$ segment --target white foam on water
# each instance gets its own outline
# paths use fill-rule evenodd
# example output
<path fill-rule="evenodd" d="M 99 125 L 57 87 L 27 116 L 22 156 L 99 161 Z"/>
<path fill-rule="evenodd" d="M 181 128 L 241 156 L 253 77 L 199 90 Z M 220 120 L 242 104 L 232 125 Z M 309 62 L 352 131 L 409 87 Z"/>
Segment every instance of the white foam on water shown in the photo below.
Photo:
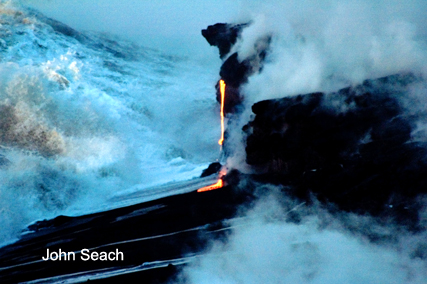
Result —
<path fill-rule="evenodd" d="M 131 188 L 145 189 L 155 185 L 197 177 L 208 164 L 218 158 L 219 152 L 217 141 L 220 134 L 218 107 L 214 97 L 219 59 L 213 56 L 213 63 L 207 63 L 191 57 L 182 55 L 169 55 L 161 51 L 142 47 L 126 40 L 93 32 L 68 36 L 58 31 L 63 27 L 61 23 L 45 19 L 42 15 L 6 0 L 0 4 L 1 37 L 0 54 L 0 105 L 3 115 L 0 153 L 4 162 L 0 170 L 1 181 L 0 190 L 1 225 L 0 241 L 7 241 L 18 236 L 25 225 L 38 219 L 49 218 L 62 214 L 83 214 L 95 209 L 114 207 L 109 198 Z"/>

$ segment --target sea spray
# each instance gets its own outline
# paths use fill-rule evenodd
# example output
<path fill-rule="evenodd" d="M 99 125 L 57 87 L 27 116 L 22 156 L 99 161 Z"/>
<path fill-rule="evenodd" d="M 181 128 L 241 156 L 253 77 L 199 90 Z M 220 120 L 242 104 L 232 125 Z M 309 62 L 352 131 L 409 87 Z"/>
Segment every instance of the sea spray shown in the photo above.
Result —
<path fill-rule="evenodd" d="M 218 107 L 212 95 L 217 73 L 189 57 L 170 55 L 103 34 L 93 33 L 81 33 L 61 23 L 8 1 L 0 4 L 1 35 L 0 50 L 0 108 L 2 112 L 0 143 L 1 165 L 0 206 L 2 211 L 0 222 L 2 229 L 0 242 L 6 242 L 17 236 L 27 224 L 38 219 L 49 218 L 62 214 L 80 214 L 107 209 L 115 206 L 107 201 L 109 197 L 136 186 L 140 190 L 157 184 L 193 178 L 200 175 L 203 168 L 218 157 L 217 137 L 220 133 Z"/>

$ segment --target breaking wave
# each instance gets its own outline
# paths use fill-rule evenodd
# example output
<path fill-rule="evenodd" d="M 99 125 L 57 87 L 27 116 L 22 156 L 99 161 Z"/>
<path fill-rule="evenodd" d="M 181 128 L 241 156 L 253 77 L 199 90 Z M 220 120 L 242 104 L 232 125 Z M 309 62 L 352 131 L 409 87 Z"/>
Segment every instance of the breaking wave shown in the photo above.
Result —
<path fill-rule="evenodd" d="M 216 72 L 189 57 L 169 55 L 153 49 L 145 48 L 109 35 L 90 32 L 82 33 L 37 12 L 7 1 L 0 3 L 0 170 L 1 183 L 0 188 L 1 228 L 0 243 L 14 239 L 28 223 L 41 218 L 48 218 L 61 214 L 78 214 L 115 207 L 107 199 L 131 188 L 144 189 L 157 184 L 188 179 L 198 176 L 206 165 L 218 157 L 217 137 L 220 133 L 216 102 L 211 94 L 217 77 Z"/>

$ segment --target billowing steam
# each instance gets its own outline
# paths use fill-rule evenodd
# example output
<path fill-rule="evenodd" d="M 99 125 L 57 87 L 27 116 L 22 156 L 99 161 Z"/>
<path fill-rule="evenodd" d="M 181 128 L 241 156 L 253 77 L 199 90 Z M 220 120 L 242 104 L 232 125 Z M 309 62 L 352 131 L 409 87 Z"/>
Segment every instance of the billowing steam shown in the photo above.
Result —
<path fill-rule="evenodd" d="M 252 118 L 251 105 L 258 101 L 314 92 L 331 92 L 350 85 L 360 84 L 365 79 L 410 72 L 422 78 L 426 77 L 427 41 L 427 23 L 423 14 L 427 7 L 426 1 L 267 1 L 245 1 L 247 5 L 237 22 L 251 22 L 250 26 L 245 28 L 230 54 L 237 51 L 241 60 L 249 58 L 258 52 L 260 40 L 271 35 L 271 42 L 261 71 L 251 76 L 242 91 L 246 108 L 238 119 L 228 125 L 229 136 L 227 142 L 235 153 L 227 161 L 229 168 L 236 168 L 243 172 L 251 172 L 245 163 L 245 140 L 240 129 Z M 213 241 L 210 249 L 184 270 L 181 279 L 187 283 L 425 283 L 427 279 L 427 247 L 425 230 L 421 233 L 412 233 L 389 224 L 379 224 L 374 218 L 346 213 L 328 214 L 319 206 L 297 206 L 287 196 L 279 195 L 262 195 L 255 207 L 240 215 L 231 224 L 233 230 L 226 240 Z M 412 122 L 419 127 L 412 133 L 413 139 L 425 141 L 425 122 L 418 114 L 425 111 L 427 89 L 421 81 L 404 96 L 399 99 L 408 116 L 413 115 L 417 120 Z M 324 101 L 339 112 L 345 110 L 339 101 Z M 427 227 L 425 205 L 419 221 L 423 229 Z"/>
<path fill-rule="evenodd" d="M 400 232 L 396 229 L 380 225 L 370 218 L 347 214 L 332 216 L 319 207 L 315 208 L 293 203 L 284 196 L 272 194 L 263 198 L 241 218 L 231 221 L 232 233 L 226 242 L 218 241 L 213 242 L 208 253 L 196 259 L 196 261 L 186 268 L 181 276 L 182 283 L 219 283 L 223 284 L 242 283 L 345 283 L 351 284 L 364 283 L 424 283 L 427 279 L 427 247 L 425 242 L 426 234 L 413 234 Z M 268 188 L 271 193 L 275 188 Z"/>
<path fill-rule="evenodd" d="M 231 167 L 236 167 L 243 171 L 247 171 L 244 161 L 245 157 L 243 141 L 240 130 L 252 118 L 251 106 L 258 101 L 314 92 L 331 92 L 347 86 L 359 84 L 365 80 L 409 71 L 417 76 L 425 76 L 427 71 L 425 64 L 427 57 L 427 22 L 422 12 L 427 6 L 424 1 L 411 1 L 403 3 L 399 1 L 332 1 L 273 1 L 267 3 L 256 1 L 245 1 L 238 22 L 250 22 L 250 26 L 245 28 L 230 54 L 238 52 L 240 61 L 249 58 L 259 51 L 260 45 L 266 37 L 271 38 L 262 70 L 248 77 L 248 83 L 242 86 L 245 108 L 238 121 L 231 122 L 228 128 L 229 136 L 227 142 L 235 152 L 228 162 Z M 406 107 L 408 114 L 420 113 L 420 107 L 426 103 L 426 86 L 421 84 L 410 93 L 411 99 L 402 96 L 401 101 Z M 420 121 L 418 137 L 424 132 L 424 121 Z M 329 102 L 338 109 L 337 102 Z M 417 104 L 412 103 L 413 99 L 421 103 Z M 254 66 L 253 70 L 258 70 L 258 66 Z"/>
<path fill-rule="evenodd" d="M 240 40 L 236 45 L 241 59 L 250 56 L 257 40 L 267 34 L 273 35 L 271 44 L 264 69 L 260 74 L 251 77 L 244 92 L 249 100 L 249 104 L 261 100 L 317 91 L 330 91 L 347 85 L 360 83 L 365 79 L 379 77 L 401 72 L 425 73 L 425 60 L 427 56 L 426 34 L 425 29 L 427 24 L 424 15 L 420 12 L 427 8 L 425 1 L 409 1 L 404 3 L 400 1 L 321 1 L 271 1 L 267 4 L 262 4 L 257 1 L 249 1 L 247 13 L 253 24 L 243 32 Z"/>

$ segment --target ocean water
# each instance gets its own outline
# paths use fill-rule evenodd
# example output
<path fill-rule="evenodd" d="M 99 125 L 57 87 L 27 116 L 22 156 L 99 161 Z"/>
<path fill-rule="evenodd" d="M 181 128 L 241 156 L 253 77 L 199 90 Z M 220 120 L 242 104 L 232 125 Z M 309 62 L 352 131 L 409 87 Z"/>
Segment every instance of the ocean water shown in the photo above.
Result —
<path fill-rule="evenodd" d="M 0 173 L 0 244 L 13 240 L 27 224 L 40 219 L 49 218 L 62 214 L 75 215 L 107 209 L 116 206 L 109 200 L 114 196 L 170 182 L 191 179 L 200 175 L 202 170 L 219 156 L 218 138 L 220 134 L 219 108 L 216 102 L 214 85 L 218 79 L 217 69 L 207 68 L 204 63 L 188 56 L 175 55 L 137 45 L 110 35 L 93 32 L 82 33 L 13 2 L 8 1 L 0 3 Z"/>

